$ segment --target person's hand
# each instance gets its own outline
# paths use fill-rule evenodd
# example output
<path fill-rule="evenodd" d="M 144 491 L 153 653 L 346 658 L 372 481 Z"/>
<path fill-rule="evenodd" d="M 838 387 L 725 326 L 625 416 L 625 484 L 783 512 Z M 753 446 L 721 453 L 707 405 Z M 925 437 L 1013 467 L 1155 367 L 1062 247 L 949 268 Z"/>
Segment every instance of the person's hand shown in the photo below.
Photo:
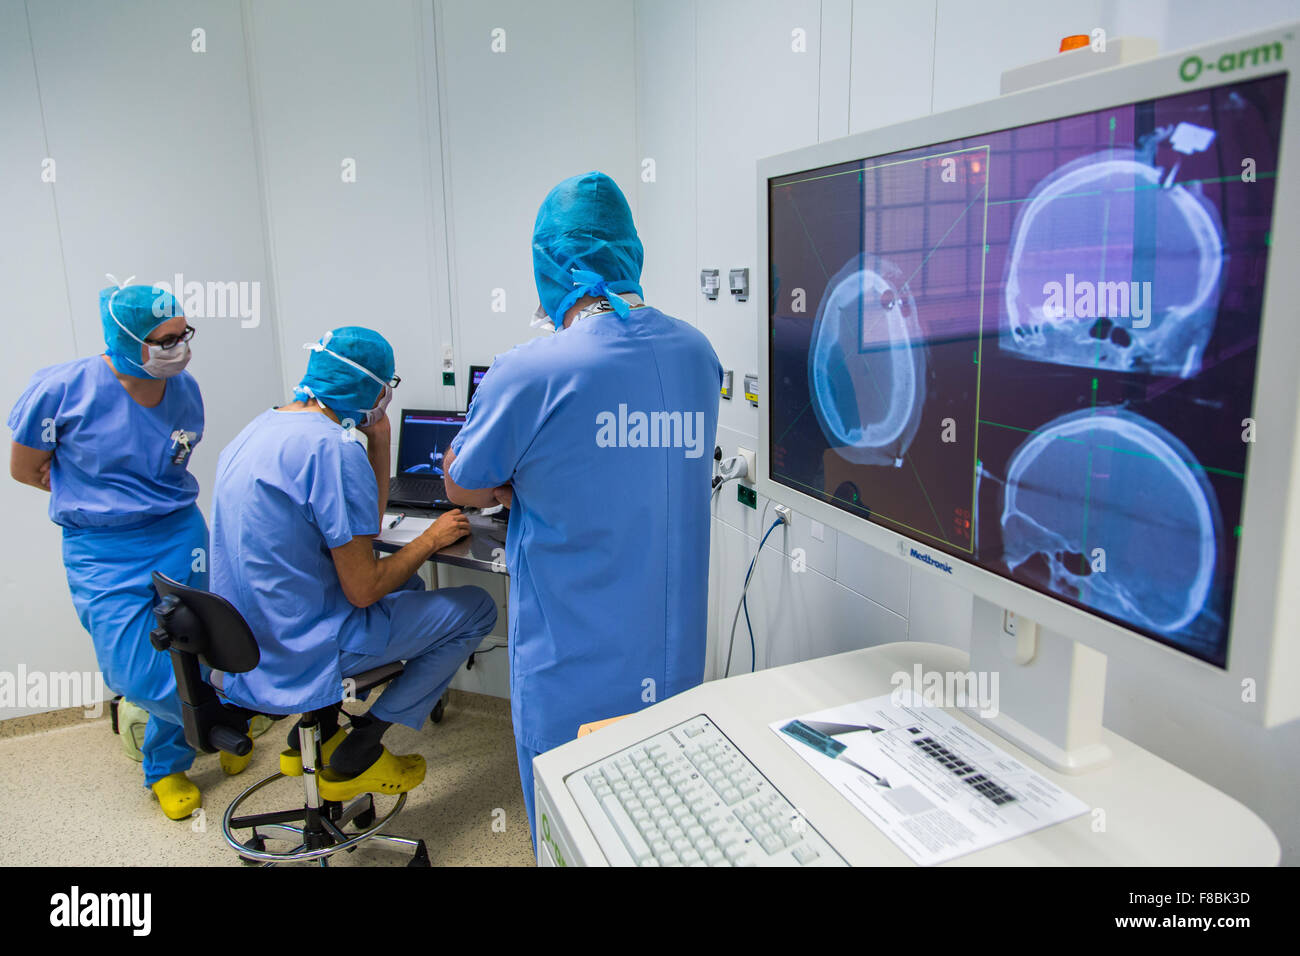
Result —
<path fill-rule="evenodd" d="M 369 426 L 358 426 L 357 430 L 367 437 L 369 443 L 373 444 L 377 442 L 386 444 L 391 441 L 391 424 L 386 412 L 378 421 Z"/>
<path fill-rule="evenodd" d="M 511 485 L 507 484 L 496 488 L 493 493 L 496 501 L 507 508 L 511 507 L 513 499 L 513 490 Z"/>
<path fill-rule="evenodd" d="M 42 487 L 47 491 L 51 489 L 50 478 L 50 474 L 52 459 L 42 462 L 40 468 L 39 479 Z"/>
<path fill-rule="evenodd" d="M 440 550 L 468 535 L 471 529 L 468 517 L 459 508 L 443 513 L 423 534 L 434 547 L 434 551 Z"/>

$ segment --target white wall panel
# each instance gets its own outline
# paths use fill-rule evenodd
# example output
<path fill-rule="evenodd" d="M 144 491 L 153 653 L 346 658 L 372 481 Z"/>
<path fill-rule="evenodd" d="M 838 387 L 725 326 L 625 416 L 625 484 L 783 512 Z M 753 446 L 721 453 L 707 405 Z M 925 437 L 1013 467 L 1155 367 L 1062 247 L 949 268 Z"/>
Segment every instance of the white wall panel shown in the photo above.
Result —
<path fill-rule="evenodd" d="M 437 2 L 439 73 L 450 224 L 453 236 L 454 310 L 462 363 L 488 364 L 493 356 L 534 335 L 527 325 L 537 305 L 530 241 L 537 210 L 550 188 L 568 176 L 599 169 L 613 177 L 634 204 L 637 200 L 635 51 L 632 0 L 561 0 L 544 4 L 515 0 L 471 2 Z M 506 311 L 493 312 L 494 290 L 504 290 Z"/>
<path fill-rule="evenodd" d="M 463 408 L 464 388 L 441 385 L 441 354 L 452 341 L 443 244 L 432 241 L 444 223 L 434 219 L 434 202 L 442 203 L 441 158 L 435 115 L 426 110 L 425 58 L 432 55 L 430 7 L 407 0 L 382 0 L 361 7 L 345 0 L 296 0 L 272 4 L 250 3 L 254 75 L 268 212 L 281 314 L 284 393 L 301 378 L 309 355 L 301 348 L 332 327 L 357 324 L 376 328 L 392 343 L 403 382 L 394 398 L 394 407 Z M 344 181 L 344 162 L 354 163 L 356 181 Z M 463 384 L 467 369 L 458 367 L 457 385 Z"/>
<path fill-rule="evenodd" d="M 56 183 L 42 182 L 42 162 L 49 156 L 40 106 L 37 72 L 30 45 L 25 4 L 19 0 L 3 0 L 0 6 L 0 124 L 0 206 L 6 222 L 0 233 L 0 282 L 6 290 L 7 347 L 0 351 L 0 404 L 6 417 L 36 369 L 77 357 L 60 244 L 56 200 L 59 165 L 55 164 Z M 60 530 L 48 520 L 49 495 L 5 478 L 0 482 L 0 509 L 7 517 L 6 547 L 0 557 L 0 611 L 6 624 L 0 630 L 0 673 L 17 674 L 20 664 L 30 671 L 97 671 L 91 644 L 73 610 L 62 566 Z M 0 709 L 0 719 L 49 708 L 31 705 Z"/>
<path fill-rule="evenodd" d="M 907 3 L 892 3 L 885 0 L 854 0 L 852 10 L 852 44 L 849 113 L 849 132 L 858 133 L 930 113 L 933 75 L 936 0 L 919 0 Z"/>

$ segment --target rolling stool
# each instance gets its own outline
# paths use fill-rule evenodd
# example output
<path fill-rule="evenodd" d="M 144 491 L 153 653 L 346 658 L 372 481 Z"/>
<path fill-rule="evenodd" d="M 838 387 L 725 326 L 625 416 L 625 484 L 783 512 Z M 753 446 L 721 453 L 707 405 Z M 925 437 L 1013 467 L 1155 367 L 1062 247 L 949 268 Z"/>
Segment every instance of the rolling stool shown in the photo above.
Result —
<path fill-rule="evenodd" d="M 155 649 L 170 652 L 180 700 L 186 740 L 197 752 L 212 753 L 221 750 L 242 757 L 253 749 L 246 731 L 248 720 L 260 713 L 222 700 L 201 674 L 200 664 L 220 673 L 244 673 L 256 667 L 261 657 L 255 638 L 241 614 L 230 603 L 216 594 L 184 586 L 155 571 L 152 582 L 162 598 L 153 610 L 159 625 L 150 634 Z M 407 866 L 430 867 L 426 843 L 379 832 L 403 809 L 408 794 L 402 792 L 389 812 L 377 820 L 372 794 L 366 793 L 345 804 L 320 799 L 316 778 L 321 762 L 318 711 L 303 713 L 299 735 L 305 803 L 302 808 L 236 817 L 236 811 L 249 797 L 286 774 L 278 771 L 246 788 L 227 808 L 221 825 L 224 838 L 246 863 L 270 866 L 285 862 L 315 861 L 326 867 L 330 856 L 341 851 L 353 852 L 362 842 L 373 840 L 410 849 L 414 854 Z M 350 676 L 358 695 L 392 679 L 404 671 L 403 663 L 397 662 Z M 294 840 L 299 844 L 285 853 L 265 850 L 266 837 Z M 241 843 L 233 833 L 237 830 L 251 830 L 251 836 Z M 350 823 L 358 829 L 353 833 L 343 831 Z"/>

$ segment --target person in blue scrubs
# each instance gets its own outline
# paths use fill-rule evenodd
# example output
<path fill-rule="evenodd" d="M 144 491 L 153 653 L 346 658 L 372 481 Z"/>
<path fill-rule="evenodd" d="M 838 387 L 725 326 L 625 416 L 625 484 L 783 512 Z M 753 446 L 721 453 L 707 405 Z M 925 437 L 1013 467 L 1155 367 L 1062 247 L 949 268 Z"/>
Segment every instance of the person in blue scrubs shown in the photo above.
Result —
<path fill-rule="evenodd" d="M 626 199 L 610 177 L 594 172 L 564 180 L 549 193 L 538 212 L 533 238 L 534 270 L 541 308 L 555 332 L 497 356 L 474 394 L 467 418 L 447 457 L 448 495 L 460 505 L 511 504 L 505 560 L 511 577 L 509 640 L 514 730 L 525 803 L 536 846 L 532 757 L 575 738 L 581 724 L 630 713 L 701 683 L 705 666 L 711 470 L 722 370 L 713 348 L 700 331 L 641 302 L 640 278 L 643 252 Z"/>
<path fill-rule="evenodd" d="M 155 623 L 151 610 L 159 598 L 151 582 L 155 569 L 182 583 L 206 588 L 208 534 L 196 501 L 199 485 L 189 470 L 191 453 L 204 434 L 204 411 L 198 384 L 186 370 L 193 331 L 171 294 L 140 285 L 104 289 L 98 297 L 107 352 L 42 369 L 35 374 L 7 420 L 12 431 L 11 474 L 19 481 L 50 492 L 49 518 L 62 527 L 64 564 L 76 612 L 92 639 L 107 686 L 145 709 L 149 715 L 142 747 L 145 783 L 155 792 L 167 817 L 183 820 L 202 804 L 198 787 L 185 776 L 195 756 L 185 739 L 171 660 L 154 649 L 148 637 Z"/>
<path fill-rule="evenodd" d="M 392 347 L 377 331 L 343 326 L 306 347 L 313 351 L 293 402 L 260 414 L 220 454 L 214 494 L 212 540 L 212 590 L 229 600 L 244 616 L 258 641 L 261 663 L 249 673 L 224 675 L 221 690 L 232 701 L 259 711 L 281 715 L 325 709 L 320 729 L 327 768 L 318 778 L 323 797 L 338 801 L 366 791 L 405 792 L 423 780 L 425 765 L 420 755 L 394 756 L 380 742 L 392 722 L 419 730 L 456 672 L 496 622 L 496 604 L 481 587 L 459 587 L 426 592 L 415 572 L 430 555 L 469 533 L 468 519 L 459 509 L 447 512 L 409 544 L 390 556 L 376 557 L 373 546 L 385 508 L 390 477 L 390 424 L 385 410 L 397 384 Z M 351 733 L 339 730 L 337 705 L 345 698 L 347 677 L 400 659 L 406 666 L 364 714 L 350 716 Z M 281 763 L 299 761 L 296 728 Z"/>

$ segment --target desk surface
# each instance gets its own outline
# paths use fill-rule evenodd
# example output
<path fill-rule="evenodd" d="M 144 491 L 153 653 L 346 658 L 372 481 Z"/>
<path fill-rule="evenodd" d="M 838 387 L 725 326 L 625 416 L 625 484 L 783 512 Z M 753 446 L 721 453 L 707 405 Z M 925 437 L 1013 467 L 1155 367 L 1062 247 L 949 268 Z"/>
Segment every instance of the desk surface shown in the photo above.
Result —
<path fill-rule="evenodd" d="M 469 517 L 471 531 L 469 535 L 430 556 L 429 561 L 472 569 L 505 574 L 506 570 L 504 557 L 506 526 L 504 522 L 472 513 Z M 391 553 L 398 550 L 407 542 L 393 542 L 385 539 L 386 530 L 376 538 L 374 543 L 375 549 Z M 402 510 L 409 517 L 434 517 L 440 513 L 431 510 L 407 508 Z"/>
<path fill-rule="evenodd" d="M 570 773 L 699 713 L 705 713 L 852 865 L 911 865 L 911 860 L 768 727 L 769 722 L 891 692 L 891 675 L 920 664 L 928 671 L 968 671 L 968 655 L 952 647 L 903 641 L 706 683 L 537 757 L 534 766 L 539 796 L 539 819 L 544 800 L 549 803 L 574 860 L 603 866 L 604 858 L 563 781 Z M 1277 865 L 1280 845 L 1268 826 L 1245 806 L 1202 781 L 1108 730 L 1102 734 L 1114 757 L 1105 767 L 1077 775 L 1059 774 L 960 710 L 947 709 L 955 718 L 1086 803 L 1096 811 L 952 860 L 950 866 L 989 865 L 1172 865 L 1176 866 Z"/>

